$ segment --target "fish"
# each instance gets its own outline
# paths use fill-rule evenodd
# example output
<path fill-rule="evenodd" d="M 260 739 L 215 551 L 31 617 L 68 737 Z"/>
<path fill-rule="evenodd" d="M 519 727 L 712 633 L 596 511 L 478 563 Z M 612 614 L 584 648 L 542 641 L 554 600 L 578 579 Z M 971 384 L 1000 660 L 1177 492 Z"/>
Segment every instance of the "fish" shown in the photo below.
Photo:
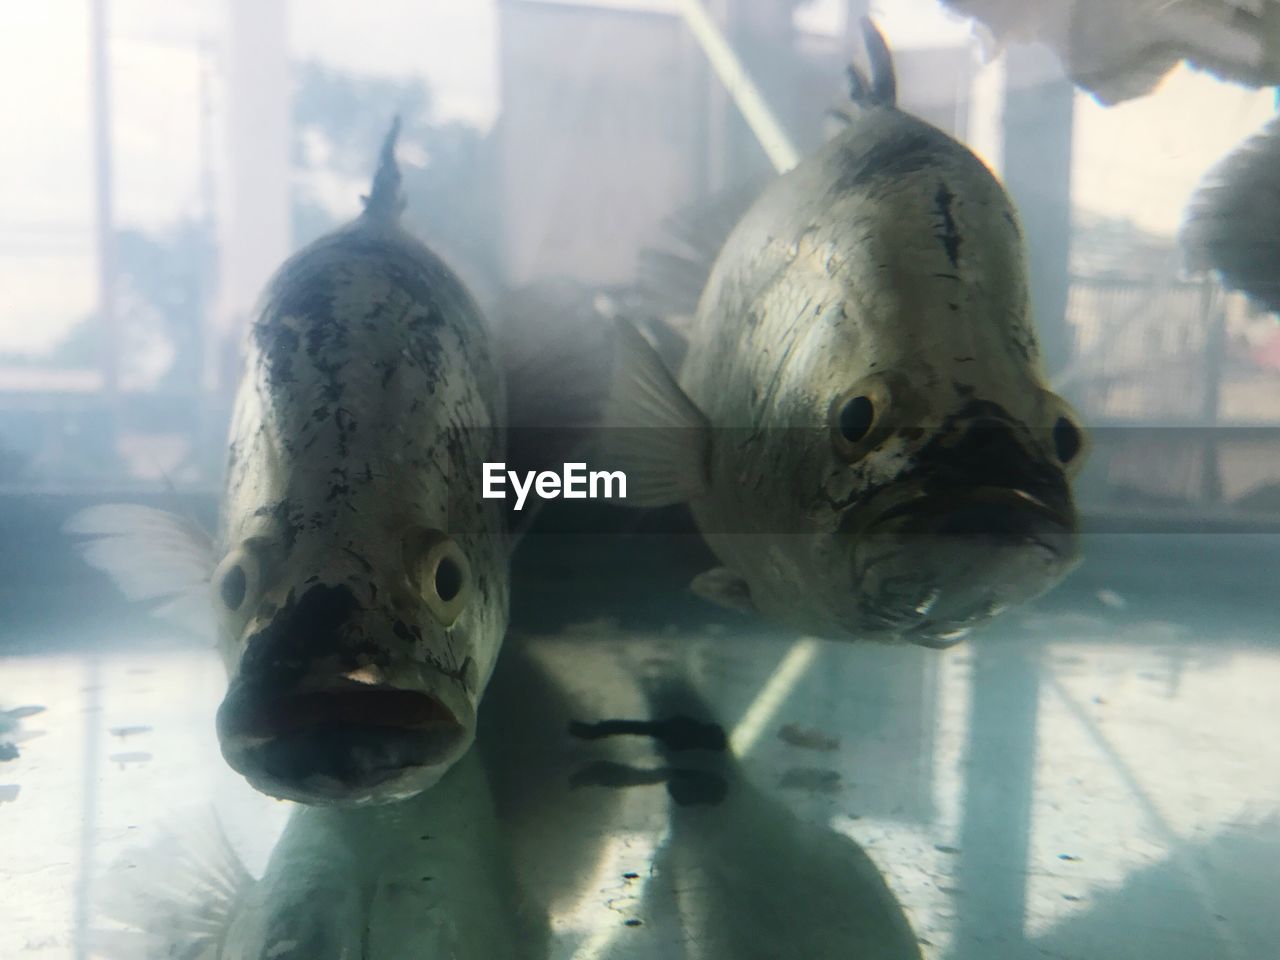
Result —
<path fill-rule="evenodd" d="M 985 164 L 953 137 L 898 108 L 892 56 L 874 23 L 863 21 L 871 73 L 850 67 L 850 97 L 857 111 L 844 130 L 763 190 L 730 232 L 705 281 L 680 365 L 673 368 L 626 316 L 618 320 L 612 381 L 600 421 L 596 463 L 627 474 L 626 506 L 639 509 L 683 504 L 720 564 L 694 578 L 693 592 L 719 604 L 816 637 L 950 646 L 1001 612 L 1049 591 L 1079 563 L 1080 549 L 1072 482 L 1087 457 L 1088 436 L 1076 411 L 1048 386 L 1034 326 L 1020 222 L 1009 196 Z"/>
<path fill-rule="evenodd" d="M 1280 149 L 1280 120 L 1273 119 L 1215 164 L 1199 181 L 1184 213 L 1178 237 L 1189 273 L 1213 272 L 1226 289 L 1244 294 L 1258 309 L 1269 312 L 1280 310 L 1280 183 L 1276 173 Z"/>
<path fill-rule="evenodd" d="M 516 533 L 501 502 L 480 497 L 482 463 L 504 461 L 505 383 L 496 348 L 482 312 L 452 270 L 399 222 L 406 205 L 396 156 L 399 119 L 389 130 L 362 214 L 289 257 L 268 283 L 247 336 L 244 371 L 231 415 L 225 485 L 216 536 L 181 514 L 127 503 L 94 506 L 70 518 L 64 529 L 82 538 L 84 559 L 110 575 L 129 599 L 161 601 L 156 613 L 173 618 L 209 616 L 229 682 L 215 720 L 221 750 L 228 764 L 263 794 L 304 804 L 361 806 L 406 800 L 433 786 L 466 752 L 474 739 L 477 711 L 507 630 L 510 555 Z"/>
<path fill-rule="evenodd" d="M 1072 82 L 1093 96 L 1102 105 L 1111 106 L 1150 94 L 1182 61 L 1225 81 L 1253 87 L 1273 86 L 1280 82 L 1280 57 L 1271 39 L 1280 27 L 1280 10 L 1275 4 L 1243 0 L 1200 0 L 1194 3 L 1171 3 L 1162 1 L 1117 3 L 1106 0 L 942 0 L 949 12 L 974 20 L 987 35 L 989 43 L 1042 43 L 1055 53 Z"/>

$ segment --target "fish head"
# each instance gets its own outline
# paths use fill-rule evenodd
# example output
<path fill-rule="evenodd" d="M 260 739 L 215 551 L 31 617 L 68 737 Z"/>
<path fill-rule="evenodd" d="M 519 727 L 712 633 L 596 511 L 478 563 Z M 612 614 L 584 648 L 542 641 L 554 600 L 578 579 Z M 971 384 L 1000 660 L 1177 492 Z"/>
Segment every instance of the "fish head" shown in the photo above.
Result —
<path fill-rule="evenodd" d="M 228 552 L 212 578 L 231 683 L 217 714 L 217 730 L 224 758 L 255 787 L 268 795 L 310 804 L 356 805 L 404 800 L 431 786 L 468 750 L 474 738 L 478 700 L 492 668 L 506 624 L 505 580 L 476 575 L 487 563 L 485 537 L 453 536 L 429 525 L 388 523 L 382 532 L 357 540 L 337 530 L 295 534 L 292 543 L 276 534 L 248 536 Z"/>
<path fill-rule="evenodd" d="M 884 634 L 928 647 L 948 647 L 1005 610 L 1041 595 L 1062 580 L 1079 562 L 1078 518 L 1069 482 L 1084 458 L 1085 435 L 1066 403 L 1047 390 L 1029 391 L 1014 410 L 996 400 L 962 396 L 940 420 L 894 425 L 894 408 L 887 389 L 878 391 L 864 382 L 851 397 L 838 399 L 831 414 L 834 451 L 862 480 L 837 519 L 838 535 L 852 575 L 855 615 L 863 633 Z M 877 392 L 883 420 L 876 424 L 859 399 Z M 897 395 L 909 394 L 910 384 L 899 381 Z"/>
<path fill-rule="evenodd" d="M 878 230 L 827 232 L 808 245 L 822 256 L 798 257 L 792 269 L 807 269 L 806 289 L 829 315 L 815 324 L 793 360 L 806 422 L 821 423 L 814 465 L 823 473 L 813 510 L 835 537 L 829 545 L 838 619 L 855 634 L 941 647 L 956 642 L 972 628 L 1052 588 L 1079 562 L 1078 521 L 1070 484 L 1086 458 L 1088 440 L 1077 413 L 1047 385 L 1033 321 L 1018 220 L 1003 190 L 987 172 L 958 167 L 942 182 L 935 170 L 926 170 L 878 200 Z M 855 222 L 871 215 L 856 203 L 832 216 Z"/>

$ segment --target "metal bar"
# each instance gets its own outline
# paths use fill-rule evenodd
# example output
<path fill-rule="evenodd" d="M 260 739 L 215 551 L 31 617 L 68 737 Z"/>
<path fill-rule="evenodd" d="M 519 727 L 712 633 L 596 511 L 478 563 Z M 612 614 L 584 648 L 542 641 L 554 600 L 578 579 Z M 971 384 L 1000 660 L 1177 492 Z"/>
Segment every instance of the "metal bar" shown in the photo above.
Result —
<path fill-rule="evenodd" d="M 757 743 L 762 733 L 808 672 L 820 649 L 820 643 L 816 638 L 806 637 L 794 642 L 738 722 L 729 738 L 730 748 L 736 757 L 745 758 Z"/>
<path fill-rule="evenodd" d="M 119 341 L 115 303 L 114 276 L 115 268 L 114 243 L 109 71 L 106 29 L 108 14 L 108 0 L 90 0 L 91 99 L 93 115 L 93 153 L 96 194 L 96 227 L 99 266 L 98 275 L 98 323 L 102 335 L 101 364 L 104 381 L 103 388 L 110 404 L 118 392 L 118 347 Z"/>
<path fill-rule="evenodd" d="M 1204 281 L 1201 304 L 1201 322 L 1206 334 L 1206 342 L 1204 354 L 1205 372 L 1204 394 L 1201 415 L 1206 425 L 1215 426 L 1219 420 L 1222 378 L 1226 346 L 1226 329 L 1225 306 L 1217 296 L 1213 283 Z M 1216 431 L 1210 430 L 1206 435 L 1203 451 L 1201 499 L 1206 504 L 1218 505 L 1223 503 L 1223 488 L 1219 449 Z"/>
<path fill-rule="evenodd" d="M 800 155 L 716 23 L 709 15 L 700 0 L 678 0 L 678 6 L 687 24 L 699 43 L 724 87 L 728 92 L 778 173 L 785 173 L 799 163 Z"/>
<path fill-rule="evenodd" d="M 72 923 L 74 960 L 87 960 L 92 955 L 91 930 L 93 889 L 94 885 L 96 837 L 98 806 L 98 780 L 99 730 L 102 722 L 101 685 L 101 665 L 99 657 L 91 654 L 85 667 L 85 686 L 86 701 L 83 714 L 81 805 L 78 869 L 75 885 Z"/>
<path fill-rule="evenodd" d="M 1021 215 L 1024 236 L 1036 238 L 1027 248 L 1027 264 L 1033 305 L 1045 367 L 1050 376 L 1059 375 L 1069 364 L 1071 343 L 1066 326 L 1071 225 L 1071 181 L 1074 103 L 1075 89 L 1050 54 L 1036 47 L 1012 46 L 1005 54 L 1007 67 L 1003 121 L 1003 180 Z"/>

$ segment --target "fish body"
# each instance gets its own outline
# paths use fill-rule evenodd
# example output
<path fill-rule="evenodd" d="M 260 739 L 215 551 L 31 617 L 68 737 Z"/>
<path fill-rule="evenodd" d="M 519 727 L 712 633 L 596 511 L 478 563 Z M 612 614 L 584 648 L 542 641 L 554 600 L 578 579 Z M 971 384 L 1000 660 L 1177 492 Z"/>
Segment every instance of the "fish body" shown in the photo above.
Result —
<path fill-rule="evenodd" d="M 725 565 L 695 580 L 695 591 L 818 636 L 902 639 L 939 647 L 959 639 L 967 628 L 1054 585 L 1076 562 L 1076 519 L 1067 476 L 1081 461 L 1085 439 L 1075 414 L 1046 384 L 1034 328 L 1018 217 L 1004 189 L 977 157 L 947 134 L 897 109 L 891 62 L 877 32 L 868 28 L 876 75 L 869 81 L 853 74 L 859 110 L 847 129 L 765 190 L 729 235 L 707 279 L 678 374 L 671 373 L 635 330 L 622 329 L 616 381 L 607 407 L 603 462 L 626 469 L 636 507 L 686 502 L 704 538 Z"/>
<path fill-rule="evenodd" d="M 477 706 L 496 660 L 507 622 L 509 541 L 501 504 L 478 495 L 483 461 L 503 461 L 504 383 L 483 317 L 462 284 L 429 249 L 403 229 L 393 128 L 362 216 L 290 257 L 269 283 L 249 334 L 245 373 L 235 402 L 225 494 L 217 537 L 205 539 L 179 518 L 141 508 L 98 508 L 72 521 L 73 532 L 109 535 L 89 545 L 89 557 L 140 596 L 187 590 L 210 600 L 230 683 L 216 719 L 222 751 L 230 765 L 266 794 L 307 803 L 359 804 L 404 799 L 430 786 L 466 752 L 474 736 Z M 169 583 L 151 582 L 167 567 Z"/>

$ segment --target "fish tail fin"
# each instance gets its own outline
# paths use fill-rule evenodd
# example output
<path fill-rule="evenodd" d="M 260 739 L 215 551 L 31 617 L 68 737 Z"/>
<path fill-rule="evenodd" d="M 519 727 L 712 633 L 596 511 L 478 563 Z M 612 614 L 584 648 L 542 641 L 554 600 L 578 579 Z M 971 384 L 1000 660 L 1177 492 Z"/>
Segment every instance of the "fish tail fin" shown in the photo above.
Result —
<path fill-rule="evenodd" d="M 77 512 L 64 523 L 63 532 L 72 536 L 89 538 L 77 542 L 78 551 L 89 565 L 107 574 L 129 602 L 156 602 L 152 612 L 162 619 L 205 634 L 209 628 L 207 597 L 216 557 L 212 538 L 196 522 L 177 514 L 135 504 L 101 504 Z"/>
<path fill-rule="evenodd" d="M 382 145 L 378 166 L 373 179 L 369 195 L 362 197 L 365 216 L 372 220 L 387 223 L 395 223 L 407 205 L 401 189 L 402 177 L 395 156 L 395 150 L 401 126 L 401 117 L 396 115 Z"/>
<path fill-rule="evenodd" d="M 211 810 L 191 825 L 167 825 L 155 843 L 123 853 L 107 871 L 98 908 L 100 919 L 115 923 L 114 929 L 98 925 L 93 932 L 94 954 L 106 960 L 148 960 L 155 957 L 181 957 L 195 960 L 240 960 L 244 953 L 231 945 L 231 927 L 256 881 L 230 843 L 217 815 Z"/>
<path fill-rule="evenodd" d="M 851 63 L 846 70 L 849 86 L 850 99 L 856 104 L 867 107 L 873 106 L 896 107 L 897 81 L 892 55 L 882 34 L 870 17 L 863 17 L 860 22 L 870 67 L 869 77 Z"/>

